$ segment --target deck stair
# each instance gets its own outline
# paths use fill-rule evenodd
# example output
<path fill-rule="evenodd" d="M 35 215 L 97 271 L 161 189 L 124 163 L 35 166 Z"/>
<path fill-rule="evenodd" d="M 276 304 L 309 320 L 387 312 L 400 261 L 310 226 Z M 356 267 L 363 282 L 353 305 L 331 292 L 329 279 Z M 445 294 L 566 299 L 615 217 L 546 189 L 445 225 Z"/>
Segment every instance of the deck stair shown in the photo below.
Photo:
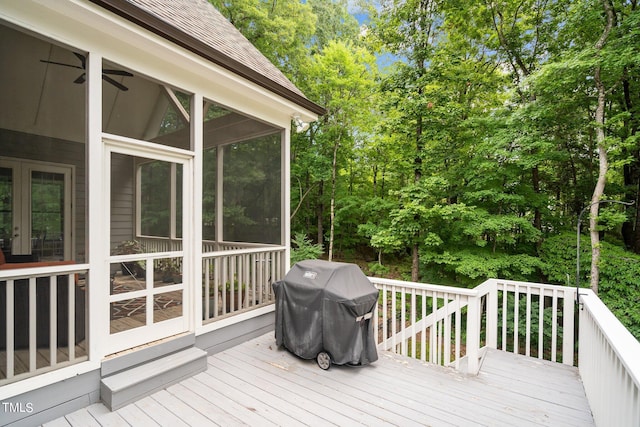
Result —
<path fill-rule="evenodd" d="M 188 335 L 174 340 L 153 346 L 103 362 L 102 367 L 102 378 L 100 386 L 101 399 L 108 408 L 113 411 L 148 395 L 206 370 L 207 366 L 207 352 L 193 346 L 194 336 Z"/>

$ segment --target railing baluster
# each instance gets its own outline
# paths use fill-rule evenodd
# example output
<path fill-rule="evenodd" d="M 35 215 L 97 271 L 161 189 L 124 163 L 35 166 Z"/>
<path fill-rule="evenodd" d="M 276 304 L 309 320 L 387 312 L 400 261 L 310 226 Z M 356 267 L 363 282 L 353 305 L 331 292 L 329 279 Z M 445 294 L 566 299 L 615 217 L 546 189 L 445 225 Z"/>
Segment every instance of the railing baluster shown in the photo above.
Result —
<path fill-rule="evenodd" d="M 426 337 L 428 329 L 426 323 L 421 326 L 421 360 L 426 361 L 427 348 L 426 343 Z M 426 319 L 427 294 L 427 292 L 423 289 L 421 292 L 422 299 L 421 308 L 421 313 L 422 319 Z"/>
<path fill-rule="evenodd" d="M 382 289 L 382 342 L 386 342 L 387 338 L 389 337 L 388 332 L 388 307 L 387 290 L 387 286 L 383 284 Z M 389 348 L 385 346 L 383 349 L 387 350 Z"/>
<path fill-rule="evenodd" d="M 222 260 L 219 258 L 215 258 L 214 261 L 214 304 L 213 317 L 217 317 L 219 315 L 220 307 L 219 299 L 220 285 L 222 270 Z"/>
<path fill-rule="evenodd" d="M 77 326 L 75 323 L 75 309 L 76 305 L 75 296 L 75 275 L 70 273 L 67 277 L 68 295 L 68 338 L 67 345 L 68 343 L 69 362 L 75 360 L 75 331 Z M 56 277 L 56 283 L 57 281 L 57 275 Z"/>
<path fill-rule="evenodd" d="M 53 366 L 57 364 L 57 315 L 58 317 L 57 308 L 57 276 L 52 275 L 49 279 L 49 293 L 50 297 L 49 302 L 49 341 L 50 365 Z"/>
<path fill-rule="evenodd" d="M 36 359 L 37 351 L 37 327 L 36 292 L 36 278 L 32 276 L 29 280 L 29 349 L 28 347 L 29 355 L 29 372 L 35 372 L 37 365 Z"/>
<path fill-rule="evenodd" d="M 525 349 L 525 355 L 530 357 L 531 337 L 531 309 L 532 311 L 531 302 L 531 287 L 527 285 L 526 300 L 526 320 L 525 327 L 526 331 L 525 344 L 526 348 Z"/>
<path fill-rule="evenodd" d="M 557 289 L 553 289 L 552 304 L 552 327 L 551 340 L 552 338 L 551 345 L 551 361 L 556 362 L 557 358 L 557 335 L 558 331 L 557 324 L 557 300 L 558 298 Z"/>
<path fill-rule="evenodd" d="M 406 289 L 402 288 L 400 293 L 401 309 L 401 323 L 400 321 L 401 327 L 401 355 L 408 355 L 407 348 L 406 325 Z"/>
<path fill-rule="evenodd" d="M 416 321 L 416 296 L 415 289 L 411 289 L 410 301 L 410 309 L 411 339 L 411 357 L 416 359 L 416 325 L 415 327 Z"/>
<path fill-rule="evenodd" d="M 15 374 L 15 351 L 14 322 L 7 320 L 11 319 L 15 319 L 14 292 L 14 280 L 6 280 L 7 321 L 5 323 L 7 342 L 7 379 L 12 379 Z"/>
<path fill-rule="evenodd" d="M 449 299 L 449 294 L 445 292 L 443 297 L 445 308 L 445 316 L 444 339 L 444 365 L 449 365 L 451 361 L 451 317 Z"/>
<path fill-rule="evenodd" d="M 508 294 L 506 286 L 502 285 L 503 289 L 502 290 L 502 311 L 501 309 L 502 315 L 502 350 L 507 352 L 507 320 L 508 302 L 507 298 Z"/>
<path fill-rule="evenodd" d="M 391 290 L 391 302 L 392 300 L 391 309 L 391 313 L 392 331 L 391 335 L 392 339 L 392 347 L 394 352 L 398 352 L 396 338 L 397 327 L 396 326 L 397 321 L 396 320 L 397 315 L 396 314 L 397 309 L 396 306 L 396 290 L 394 286 Z"/>
<path fill-rule="evenodd" d="M 263 300 L 262 297 L 262 292 L 259 290 L 257 282 L 257 271 L 259 267 L 259 254 L 251 254 L 251 284 L 253 291 L 258 297 L 258 303 L 261 304 Z"/>
<path fill-rule="evenodd" d="M 519 326 L 519 291 L 517 283 L 514 289 L 514 308 L 513 310 L 514 314 L 513 331 L 514 329 L 513 338 L 513 353 L 518 355 L 519 351 L 518 326 Z"/>
<path fill-rule="evenodd" d="M 543 359 L 544 351 L 543 353 L 544 345 L 544 319 L 545 291 L 544 287 L 540 287 L 539 292 L 539 304 L 538 335 L 538 358 Z"/>
<path fill-rule="evenodd" d="M 204 273 L 204 288 L 203 292 L 204 304 L 204 312 L 203 317 L 205 320 L 211 318 L 210 305 L 211 299 L 210 295 L 211 295 L 210 283 L 211 277 L 210 279 L 211 274 L 210 270 L 211 266 L 211 260 L 205 258 L 203 261 L 204 267 L 203 269 Z"/>
<path fill-rule="evenodd" d="M 459 363 L 461 356 L 461 319 L 462 305 L 461 301 L 462 297 L 461 295 L 456 295 L 457 308 L 455 314 L 455 349 L 455 368 L 459 370 Z"/>
<path fill-rule="evenodd" d="M 431 326 L 429 352 L 429 361 L 432 363 L 436 363 L 437 357 L 437 324 L 438 326 L 436 314 L 437 310 L 437 297 L 436 293 L 432 291 L 431 294 L 431 313 L 434 317 L 434 321 Z"/>

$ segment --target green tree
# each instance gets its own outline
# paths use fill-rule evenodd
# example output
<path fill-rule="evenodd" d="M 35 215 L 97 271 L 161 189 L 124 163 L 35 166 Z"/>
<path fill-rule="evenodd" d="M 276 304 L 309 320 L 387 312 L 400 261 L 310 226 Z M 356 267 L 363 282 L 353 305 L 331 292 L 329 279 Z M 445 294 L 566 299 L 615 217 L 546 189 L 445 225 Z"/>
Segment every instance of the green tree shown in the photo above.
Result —
<path fill-rule="evenodd" d="M 316 15 L 312 12 L 311 5 L 295 0 L 280 0 L 276 1 L 256 0 L 209 0 L 244 36 L 291 79 L 295 82 L 302 63 L 308 59 L 308 46 L 315 31 Z"/>
<path fill-rule="evenodd" d="M 341 42 L 331 41 L 322 51 L 314 56 L 307 71 L 309 81 L 314 83 L 311 94 L 325 106 L 327 112 L 320 120 L 314 131 L 315 140 L 329 156 L 331 166 L 330 171 L 330 229 L 328 243 L 328 251 L 329 261 L 333 256 L 334 236 L 335 232 L 336 192 L 339 172 L 346 156 L 352 151 L 360 132 L 366 133 L 370 111 L 362 105 L 368 105 L 373 89 L 376 75 L 375 58 L 365 49 Z"/>

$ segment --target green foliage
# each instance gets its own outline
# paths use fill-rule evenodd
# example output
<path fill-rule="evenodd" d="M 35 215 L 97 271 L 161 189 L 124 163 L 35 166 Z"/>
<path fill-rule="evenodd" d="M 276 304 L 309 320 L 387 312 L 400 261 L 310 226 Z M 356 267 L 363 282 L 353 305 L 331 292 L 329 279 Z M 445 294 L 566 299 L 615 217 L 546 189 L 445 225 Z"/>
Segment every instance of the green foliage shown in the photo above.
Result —
<path fill-rule="evenodd" d="M 386 276 L 390 272 L 389 268 L 379 263 L 375 262 L 373 263 L 369 263 L 368 265 L 369 273 L 373 275 L 374 276 L 378 276 L 382 277 Z"/>
<path fill-rule="evenodd" d="M 640 283 L 638 279 L 640 275 L 640 255 L 634 254 L 615 244 L 606 241 L 601 243 L 600 281 L 599 286 L 599 297 L 616 316 L 632 333 L 636 338 L 640 339 Z M 540 254 L 543 262 L 543 271 L 549 282 L 564 285 L 575 286 L 576 264 L 576 253 L 577 247 L 575 234 L 565 233 L 545 240 L 542 246 Z M 582 235 L 581 245 L 580 284 L 583 288 L 589 286 L 589 279 L 591 255 L 590 241 Z"/>
<path fill-rule="evenodd" d="M 478 248 L 460 250 L 453 252 L 446 251 L 440 252 L 425 251 L 420 255 L 424 265 L 423 269 L 438 269 L 451 279 L 458 283 L 471 288 L 489 278 L 508 278 L 512 280 L 532 280 L 543 265 L 539 258 L 524 254 L 510 254 L 493 252 L 487 249 Z"/>
<path fill-rule="evenodd" d="M 308 259 L 318 259 L 322 255 L 323 251 L 322 245 L 318 244 L 314 244 L 309 240 L 307 236 L 301 233 L 296 233 L 292 239 L 291 262 L 292 265 L 300 261 Z"/>
<path fill-rule="evenodd" d="M 386 0 L 362 2 L 371 20 L 358 29 L 345 0 L 270 1 L 256 0 L 210 0 L 302 89 L 309 98 L 325 106 L 328 112 L 302 134 L 291 134 L 292 229 L 324 244 L 331 236 L 328 224 L 333 221 L 334 251 L 367 259 L 374 274 L 406 275 L 414 247 L 419 248 L 421 280 L 470 286 L 490 277 L 575 284 L 576 218 L 591 199 L 598 171 L 594 116 L 597 103 L 594 72 L 597 67 L 606 90 L 605 141 L 609 162 L 606 193 L 617 200 L 640 200 L 640 12 L 635 2 L 614 2 L 615 23 L 602 50 L 594 46 L 604 30 L 603 2 L 512 0 L 485 2 Z M 623 245 L 640 254 L 640 218 L 635 207 L 623 213 L 619 207 L 601 207 L 597 231 L 604 235 L 600 272 L 600 295 L 630 329 L 636 328 L 638 308 L 628 301 L 639 301 L 634 262 L 614 264 L 614 260 L 636 259 Z M 585 234 L 581 243 L 580 283 L 587 285 L 591 258 L 589 239 Z M 379 74 L 377 69 L 382 57 L 391 58 L 392 65 Z M 403 272 L 395 272 L 388 260 L 402 264 Z"/>

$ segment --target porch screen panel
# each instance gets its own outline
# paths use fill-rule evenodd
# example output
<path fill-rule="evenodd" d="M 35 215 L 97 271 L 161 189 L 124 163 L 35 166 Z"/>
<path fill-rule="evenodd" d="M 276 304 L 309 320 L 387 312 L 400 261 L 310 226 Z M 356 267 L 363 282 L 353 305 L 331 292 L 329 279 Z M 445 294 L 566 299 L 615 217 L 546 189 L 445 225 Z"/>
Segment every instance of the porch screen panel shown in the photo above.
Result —
<path fill-rule="evenodd" d="M 203 124 L 203 187 L 202 206 L 204 251 L 209 251 L 236 242 L 281 244 L 281 211 L 282 207 L 281 180 L 281 129 L 238 112 L 229 110 L 206 99 L 203 106 L 204 111 Z"/>
<path fill-rule="evenodd" d="M 0 157 L 14 168 L 14 194 L 9 203 L 7 194 L 0 194 L 0 245 L 18 255 L 45 255 L 41 260 L 61 258 L 83 262 L 86 251 L 86 176 L 87 95 L 86 72 L 85 68 L 88 53 L 46 38 L 0 23 L 0 122 Z M 49 239 L 62 231 L 53 211 L 46 213 L 49 230 L 44 230 L 41 225 L 32 222 L 32 217 L 38 217 L 35 222 L 43 220 L 43 212 L 31 211 L 32 207 L 42 210 L 42 206 L 31 206 L 32 190 L 37 190 L 38 186 L 32 187 L 29 181 L 32 177 L 27 170 L 50 170 L 51 166 L 71 168 L 73 173 L 66 178 L 74 185 L 68 193 L 66 227 L 64 234 L 64 253 L 52 245 L 60 247 L 61 240 L 54 241 Z M 37 254 L 34 246 L 42 241 L 45 231 L 47 247 L 38 247 Z M 6 175 L 2 176 L 3 183 L 1 193 L 7 189 Z M 38 234 L 32 233 L 31 225 L 39 228 Z M 8 221 L 14 222 L 7 230 Z"/>
<path fill-rule="evenodd" d="M 0 168 L 0 250 L 10 253 L 13 223 L 12 213 L 13 195 L 13 189 L 12 170 L 8 168 Z"/>
<path fill-rule="evenodd" d="M 33 171 L 31 179 L 31 213 L 32 253 L 38 255 L 40 259 L 64 259 L 65 189 L 65 179 L 64 174 Z"/>
<path fill-rule="evenodd" d="M 190 149 L 190 113 L 191 95 L 142 75 L 133 70 L 128 70 L 121 66 L 108 61 L 103 61 L 103 132 L 185 149 Z"/>
<path fill-rule="evenodd" d="M 225 241 L 230 241 L 272 244 L 281 244 L 281 132 L 275 134 L 224 147 L 224 192 L 223 201 L 224 209 L 223 228 Z"/>

